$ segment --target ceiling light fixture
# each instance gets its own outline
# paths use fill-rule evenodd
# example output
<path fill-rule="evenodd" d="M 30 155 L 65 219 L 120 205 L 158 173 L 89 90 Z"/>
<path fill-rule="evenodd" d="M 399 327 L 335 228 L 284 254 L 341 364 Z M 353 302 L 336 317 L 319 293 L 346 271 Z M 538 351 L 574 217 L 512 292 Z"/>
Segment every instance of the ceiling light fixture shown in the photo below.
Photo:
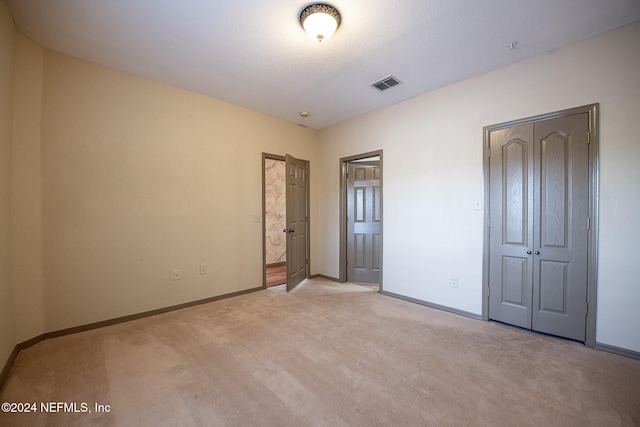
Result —
<path fill-rule="evenodd" d="M 330 5 L 322 3 L 315 3 L 305 7 L 300 13 L 299 20 L 301 25 L 309 37 L 313 40 L 320 42 L 327 40 L 334 34 L 341 22 L 341 18 L 337 9 Z"/>

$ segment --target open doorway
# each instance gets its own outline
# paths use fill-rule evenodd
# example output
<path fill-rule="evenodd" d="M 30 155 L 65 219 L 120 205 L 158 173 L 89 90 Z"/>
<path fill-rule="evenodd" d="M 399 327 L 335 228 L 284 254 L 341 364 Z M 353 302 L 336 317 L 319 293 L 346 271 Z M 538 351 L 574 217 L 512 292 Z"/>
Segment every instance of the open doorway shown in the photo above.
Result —
<path fill-rule="evenodd" d="M 263 245 L 263 283 L 265 287 L 286 284 L 286 290 L 290 291 L 309 277 L 310 266 L 309 259 L 310 248 L 309 229 L 309 177 L 309 161 L 296 158 L 290 155 L 281 156 L 263 153 Z"/>
<path fill-rule="evenodd" d="M 375 284 L 382 286 L 382 150 L 341 159 L 341 218 L 340 259 L 340 281 Z"/>
<path fill-rule="evenodd" d="M 264 261 L 265 269 L 264 286 L 269 287 L 286 284 L 286 234 L 282 232 L 286 228 L 286 172 L 285 157 L 265 154 L 263 158 L 263 200 L 264 236 L 263 236 L 265 260 Z"/>

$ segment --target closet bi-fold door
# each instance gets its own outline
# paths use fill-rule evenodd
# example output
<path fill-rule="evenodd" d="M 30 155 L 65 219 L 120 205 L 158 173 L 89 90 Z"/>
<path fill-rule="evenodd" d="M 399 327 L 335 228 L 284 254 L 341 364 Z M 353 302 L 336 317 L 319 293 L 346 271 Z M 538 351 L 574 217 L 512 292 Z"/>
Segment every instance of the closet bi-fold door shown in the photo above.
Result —
<path fill-rule="evenodd" d="M 495 320 L 530 329 L 532 318 L 531 313 L 533 285 L 533 259 L 529 253 L 533 245 L 533 200 L 533 124 L 496 130 L 490 133 L 490 239 L 490 272 L 489 317 Z"/>
<path fill-rule="evenodd" d="M 581 341 L 585 341 L 588 257 L 589 177 L 588 114 L 585 113 L 534 123 L 534 182 L 537 187 L 534 191 L 535 214 L 534 219 L 533 265 L 534 277 L 532 327 L 535 330 Z"/>
<path fill-rule="evenodd" d="M 588 243 L 589 170 L 588 157 L 588 113 L 540 121 L 490 132 L 490 203 L 489 318 L 510 324 L 581 341 L 585 341 Z"/>

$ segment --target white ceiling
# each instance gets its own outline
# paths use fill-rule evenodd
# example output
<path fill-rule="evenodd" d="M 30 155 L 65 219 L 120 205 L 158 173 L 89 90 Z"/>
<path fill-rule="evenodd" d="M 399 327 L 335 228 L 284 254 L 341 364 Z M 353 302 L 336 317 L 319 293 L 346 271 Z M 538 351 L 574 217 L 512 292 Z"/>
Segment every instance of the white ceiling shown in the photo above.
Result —
<path fill-rule="evenodd" d="M 341 12 L 342 24 L 332 39 L 322 43 L 311 41 L 299 26 L 298 14 L 310 2 L 303 0 L 8 0 L 18 30 L 39 44 L 47 48 L 206 95 L 314 128 L 322 128 L 441 87 L 607 31 L 640 20 L 640 0 L 337 0 L 330 2 Z M 391 73 L 404 83 L 384 92 L 371 88 L 369 84 Z M 299 111 L 309 111 L 309 118 L 300 118 Z M 507 48 L 512 41 L 518 41 L 514 50 Z"/>

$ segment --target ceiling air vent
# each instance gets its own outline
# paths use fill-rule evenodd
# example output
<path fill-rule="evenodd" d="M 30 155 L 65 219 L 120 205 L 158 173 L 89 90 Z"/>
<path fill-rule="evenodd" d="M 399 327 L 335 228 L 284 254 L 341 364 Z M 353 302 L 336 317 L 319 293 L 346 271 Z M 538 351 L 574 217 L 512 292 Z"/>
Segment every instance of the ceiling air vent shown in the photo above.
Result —
<path fill-rule="evenodd" d="M 401 83 L 397 78 L 391 75 L 388 76 L 383 78 L 375 82 L 370 84 L 370 86 L 376 88 L 381 91 L 383 91 L 397 85 Z"/>

